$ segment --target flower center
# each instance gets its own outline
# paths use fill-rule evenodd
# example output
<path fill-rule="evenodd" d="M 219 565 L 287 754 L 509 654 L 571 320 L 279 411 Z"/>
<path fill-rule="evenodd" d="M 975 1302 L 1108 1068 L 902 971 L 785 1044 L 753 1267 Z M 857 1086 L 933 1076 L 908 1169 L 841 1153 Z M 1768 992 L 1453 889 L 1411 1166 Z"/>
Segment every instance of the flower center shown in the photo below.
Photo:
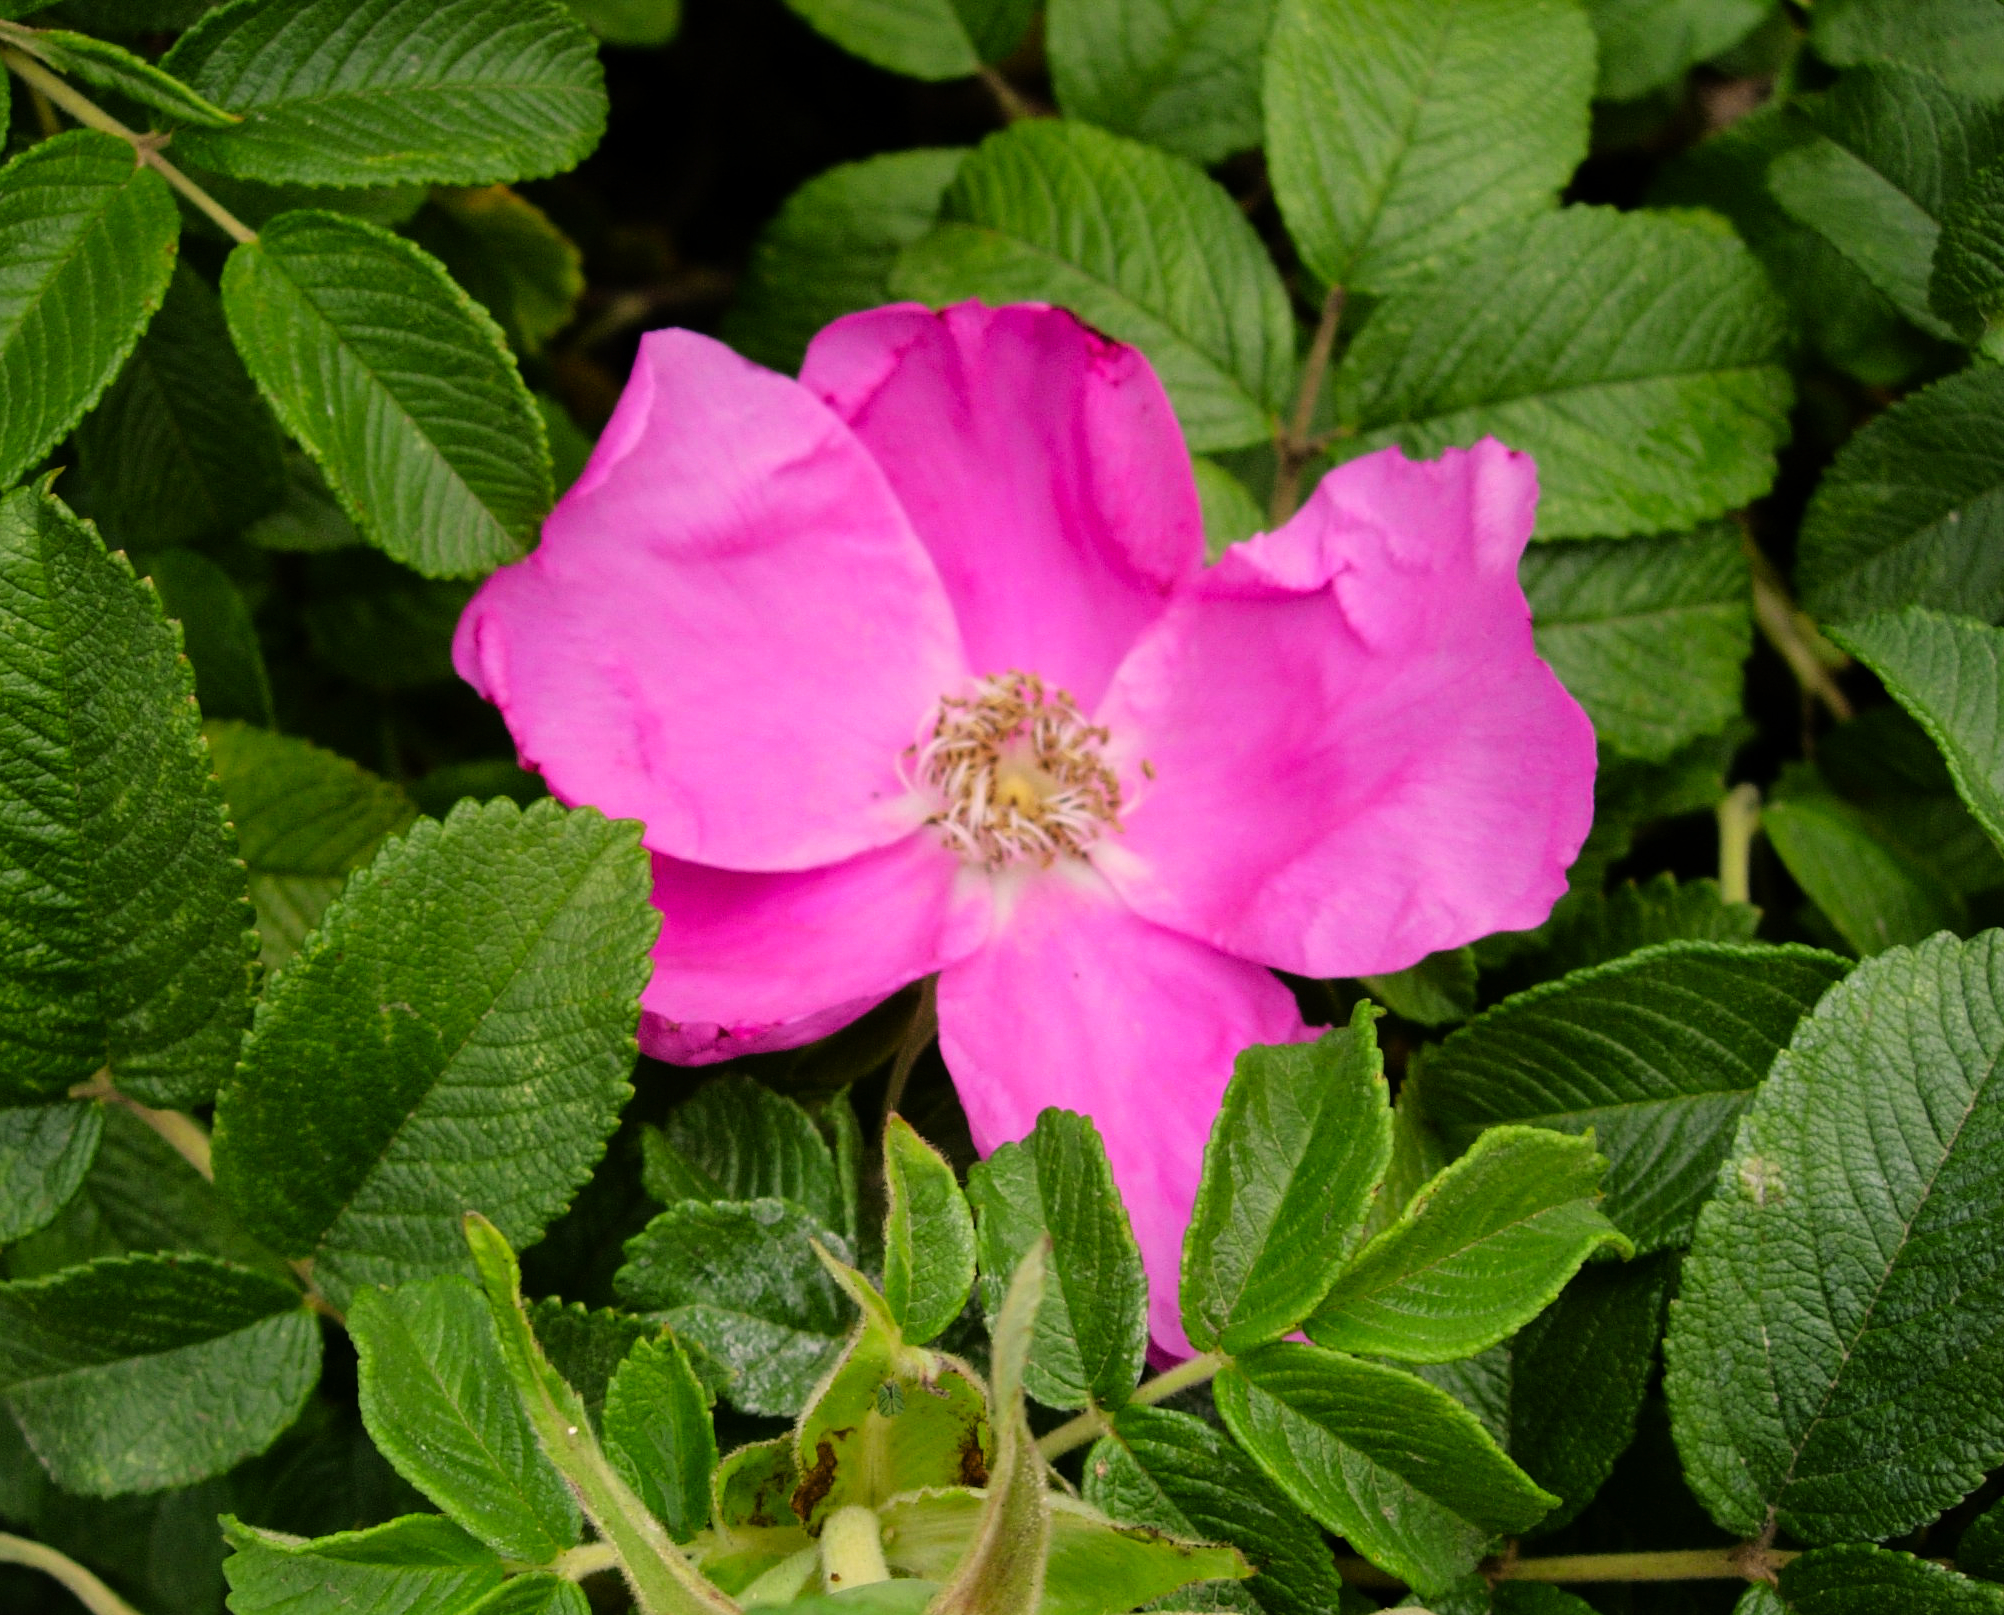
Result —
<path fill-rule="evenodd" d="M 1118 829 L 1121 786 L 1099 753 L 1109 734 L 1087 723 L 1069 693 L 1047 689 L 1035 675 L 1015 671 L 978 680 L 971 695 L 943 697 L 930 726 L 914 750 L 918 777 L 942 796 L 944 805 L 928 821 L 961 856 L 995 870 L 1028 857 L 1048 865 L 1061 856 L 1078 857 L 1106 828 Z"/>

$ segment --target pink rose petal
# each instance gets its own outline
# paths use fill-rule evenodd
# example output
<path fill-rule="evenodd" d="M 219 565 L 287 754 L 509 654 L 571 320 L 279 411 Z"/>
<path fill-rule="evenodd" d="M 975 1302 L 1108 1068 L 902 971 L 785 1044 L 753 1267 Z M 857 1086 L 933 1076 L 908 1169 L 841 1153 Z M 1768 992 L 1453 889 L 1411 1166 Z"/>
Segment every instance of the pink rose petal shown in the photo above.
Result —
<path fill-rule="evenodd" d="M 1100 880 L 1075 867 L 1031 875 L 999 903 L 995 932 L 986 947 L 940 974 L 940 1045 L 970 1123 L 974 1143 L 984 1152 L 1029 1133 L 1042 1109 L 1054 1106 L 1090 1115 L 1098 1127 L 1142 1250 L 1149 1279 L 1151 1335 L 1160 1346 L 1187 1356 L 1177 1296 L 1182 1241 L 1201 1173 L 1203 1152 L 1237 1053 L 1247 1046 L 1297 1041 L 1310 1035 L 1287 988 L 1267 972 L 1135 917 Z"/>
<path fill-rule="evenodd" d="M 1544 920 L 1591 823 L 1594 740 L 1589 720 L 1534 651 L 1529 612 L 1514 572 L 1536 510 L 1533 462 L 1491 440 L 1432 462 L 1412 462 L 1392 448 L 1336 468 L 1286 528 L 1235 547 L 1161 621 L 1122 668 L 1098 717 L 1112 731 L 1129 797 L 1122 835 L 1099 842 L 1092 859 L 1139 914 L 1236 955 L 1319 978 L 1404 969 L 1432 951 Z"/>
<path fill-rule="evenodd" d="M 909 835 L 925 812 L 900 779 L 899 759 L 940 694 L 966 678 L 958 633 L 935 570 L 868 452 L 827 408 L 796 383 L 753 366 L 711 339 L 674 329 L 645 336 L 633 378 L 583 477 L 547 520 L 540 549 L 488 580 L 460 621 L 454 658 L 462 674 L 502 709 L 526 764 L 540 770 L 561 798 L 643 821 L 651 849 L 728 868 L 786 870 L 839 860 Z"/>
<path fill-rule="evenodd" d="M 882 308 L 838 320 L 813 340 L 800 375 L 803 386 L 829 402 L 880 462 L 940 571 L 977 674 L 1029 671 L 1068 691 L 1089 711 L 1139 632 L 1161 614 L 1171 590 L 1197 572 L 1203 557 L 1202 522 L 1189 457 L 1165 393 L 1142 355 L 1092 332 L 1068 313 L 1032 304 L 995 309 L 964 303 L 936 315 L 914 304 Z"/>

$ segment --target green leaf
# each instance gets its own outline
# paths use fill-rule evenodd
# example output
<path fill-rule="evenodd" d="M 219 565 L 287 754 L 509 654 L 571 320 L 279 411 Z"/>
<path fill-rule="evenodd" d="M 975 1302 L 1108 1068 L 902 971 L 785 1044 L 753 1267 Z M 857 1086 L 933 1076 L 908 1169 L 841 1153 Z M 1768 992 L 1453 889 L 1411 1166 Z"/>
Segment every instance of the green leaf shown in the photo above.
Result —
<path fill-rule="evenodd" d="M 1788 214 L 1815 230 L 1852 261 L 1913 323 L 1939 337 L 1954 333 L 1931 309 L 1927 288 L 1942 216 L 1970 176 L 1997 153 L 2001 132 L 1992 110 L 1955 96 L 1931 73 L 1886 64 L 1847 72 L 1827 94 L 1795 103 L 1824 137 L 1778 155 L 1769 169 L 1769 189 Z"/>
<path fill-rule="evenodd" d="M 1797 768 L 1784 775 L 1762 813 L 1761 826 L 1784 865 L 1842 938 L 1863 957 L 1897 944 L 1915 943 L 1943 929 L 1961 929 L 1966 923 L 1965 905 L 1948 881 L 1925 860 L 1893 842 L 1866 813 L 1830 792 L 1813 771 Z"/>
<path fill-rule="evenodd" d="M 411 1515 L 371 1528 L 307 1541 L 247 1526 L 227 1514 L 220 1523 L 233 1552 L 223 1565 L 230 1586 L 229 1606 L 235 1615 L 292 1615 L 318 1607 L 335 1607 L 361 1615 L 454 1615 L 503 1583 L 503 1565 L 493 1554 L 453 1523 L 436 1515 Z"/>
<path fill-rule="evenodd" d="M 1273 0 L 1054 0 L 1046 9 L 1046 44 L 1056 99 L 1066 114 L 1173 151 L 1200 164 L 1215 164 L 1230 154 L 1262 144 L 1260 65 L 1274 10 Z"/>
<path fill-rule="evenodd" d="M 181 1485 L 218 1473 L 270 1444 L 297 1416 L 320 1373 L 319 1327 L 292 1285 L 209 1257 L 182 1255 L 109 1258 L 38 1279 L 0 1284 L 0 1397 L 54 1481 L 68 1492 L 104 1497 Z"/>
<path fill-rule="evenodd" d="M 539 1571 L 515 1576 L 470 1607 L 465 1615 L 592 1615 L 592 1606 L 579 1584 L 563 1575 Z"/>
<path fill-rule="evenodd" d="M 8 1272 L 15 1278 L 42 1276 L 101 1257 L 138 1253 L 201 1253 L 261 1271 L 288 1284 L 296 1282 L 290 1268 L 246 1233 L 219 1201 L 212 1185 L 154 1131 L 122 1106 L 102 1108 L 102 1141 L 80 1187 L 52 1223 L 7 1251 Z"/>
<path fill-rule="evenodd" d="M 1468 1152 L 1420 1189 L 1397 1222 L 1371 1240 L 1337 1279 L 1305 1327 L 1313 1341 L 1332 1348 L 1410 1361 L 1441 1362 L 1473 1355 L 1516 1331 L 1553 1301 L 1585 1260 L 1604 1245 L 1630 1256 L 1633 1246 L 1598 1209 L 1600 1181 L 1607 1164 L 1590 1139 L 1528 1127 L 1504 1126 L 1483 1132 Z"/>
<path fill-rule="evenodd" d="M 1098 329 L 1145 352 L 1168 393 L 1192 450 L 1209 451 L 1265 440 L 1288 395 L 1294 367 L 1294 320 L 1280 276 L 1254 231 L 1230 196 L 1191 163 L 1081 123 L 1026 119 L 991 137 L 967 157 L 946 194 L 940 227 L 903 250 L 890 282 L 894 293 L 941 305 L 976 296 L 992 303 L 1029 300 L 1061 304 Z"/>
<path fill-rule="evenodd" d="M 775 1560 L 812 1545 L 790 1503 L 800 1480 L 791 1435 L 745 1445 L 724 1457 L 711 1478 L 712 1513 L 719 1538 L 736 1550 L 766 1549 Z"/>
<path fill-rule="evenodd" d="M 1985 99 L 2004 95 L 2004 23 L 1993 0 L 1823 0 L 1812 14 L 1812 40 L 1818 54 L 1835 65 L 1847 66 L 1876 61 L 1896 61 L 1937 72 L 1956 92 Z"/>
<path fill-rule="evenodd" d="M 96 1103 L 71 1101 L 0 1108 L 0 1244 L 11 1244 L 53 1220 L 77 1192 L 96 1157 L 102 1135 L 102 1112 Z"/>
<path fill-rule="evenodd" d="M 682 1199 L 745 1201 L 770 1198 L 794 1202 L 823 1227 L 839 1227 L 843 1219 L 842 1197 L 833 1154 L 813 1120 L 798 1103 L 743 1075 L 729 1075 L 709 1081 L 671 1114 L 663 1127 L 643 1133 L 647 1190 L 666 1205 Z"/>
<path fill-rule="evenodd" d="M 1198 455 L 1191 462 L 1202 510 L 1208 560 L 1214 561 L 1232 544 L 1254 535 L 1266 527 L 1266 515 L 1243 483 L 1217 462 Z"/>
<path fill-rule="evenodd" d="M 152 582 L 165 614 L 180 625 L 184 653 L 196 674 L 195 694 L 205 716 L 219 719 L 243 719 L 258 725 L 274 721 L 273 696 L 261 646 L 245 599 L 232 578 L 204 554 L 190 549 L 167 549 L 138 559 L 138 570 Z"/>
<path fill-rule="evenodd" d="M 469 576 L 516 559 L 528 548 L 551 501 L 551 475 L 543 423 L 495 324 L 424 250 L 375 226 L 327 211 L 280 214 L 254 242 L 235 249 L 223 274 L 223 303 L 233 337 L 252 376 L 285 427 L 319 464 L 351 517 L 374 544 L 429 577 Z"/>
<path fill-rule="evenodd" d="M 1976 174 L 1944 212 L 1929 279 L 1928 296 L 1931 307 L 1964 340 L 1981 346 L 1987 358 L 1995 361 L 2004 355 L 1999 327 L 2004 327 L 2004 163 L 1993 163 Z"/>
<path fill-rule="evenodd" d="M 578 1500 L 599 1538 L 610 1546 L 640 1608 L 661 1615 L 722 1615 L 738 1607 L 696 1571 L 602 1451 L 581 1399 L 553 1369 L 534 1336 L 521 1296 L 519 1268 L 514 1253 L 493 1223 L 475 1211 L 464 1217 L 464 1236 L 482 1284 L 505 1370 L 541 1448 Z"/>
<path fill-rule="evenodd" d="M 1866 961 L 1802 1023 L 1743 1119 L 1716 1196 L 1701 1214 L 1668 1334 L 1666 1386 L 1679 1450 L 1691 1488 L 1725 1529 L 1751 1534 L 1772 1521 L 1807 1545 L 1901 1535 L 1950 1506 L 2004 1459 L 2004 1317 L 1995 1231 L 2004 1221 L 2004 1100 L 1995 1081 L 2004 1053 L 2004 931 L 1963 943 L 1946 935 Z"/>
<path fill-rule="evenodd" d="M 1918 608 L 1898 614 L 1877 616 L 1836 632 L 1837 642 L 1877 672 L 1891 694 L 1915 717 L 1942 751 L 1957 791 L 1994 843 L 2004 849 L 2004 664 L 2004 631 Z"/>
<path fill-rule="evenodd" d="M 1740 535 L 1730 524 L 1718 523 L 1686 535 L 1534 547 L 1524 556 L 1519 575 L 1533 613 L 1537 650 L 1588 713 L 1604 746 L 1628 755 L 1659 762 L 1698 736 L 1717 732 L 1739 715 L 1742 703 L 1742 666 L 1752 649 L 1751 585 Z"/>
<path fill-rule="evenodd" d="M 1903 1615 L 2004 1615 L 2004 1588 L 1971 1579 L 1937 1563 L 1862 1543 L 1812 1550 L 1781 1569 L 1779 1591 L 1791 1615 L 1875 1615 L 1895 1609 Z"/>
<path fill-rule="evenodd" d="M 1157 1530 L 1118 1525 L 1092 1506 L 1058 1494 L 1049 1499 L 1051 1535 L 1045 1584 L 1036 1615 L 1112 1615 L 1143 1607 L 1193 1581 L 1236 1580 L 1249 1573 L 1245 1560 L 1234 1548 L 1184 1540 Z M 881 1510 L 887 1558 L 892 1568 L 917 1577 L 940 1581 L 949 1576 L 972 1538 L 982 1503 L 981 1493 L 953 1487 L 895 1499 Z"/>
<path fill-rule="evenodd" d="M 1269 1615 L 1322 1615 L 1343 1606 L 1343 1588 L 1318 1528 L 1216 1426 L 1184 1413 L 1132 1404 L 1115 1415 L 1111 1432 L 1092 1448 L 1085 1465 L 1085 1498 L 1114 1518 L 1187 1538 L 1229 1541 L 1245 1551 L 1257 1573 L 1245 1586 Z"/>
<path fill-rule="evenodd" d="M 1270 172 L 1281 212 L 1305 264 L 1327 284 L 1375 290 L 1436 269 L 1498 225 L 1547 212 L 1587 149 L 1589 104 L 1594 80 L 1594 38 L 1579 5 L 1568 0 L 1281 0 L 1266 51 L 1265 96 Z"/>
<path fill-rule="evenodd" d="M 1421 457 L 1492 434 L 1537 459 L 1542 491 L 1536 532 L 1545 538 L 1655 533 L 1687 527 L 1759 496 L 1773 479 L 1775 449 L 1786 435 L 1791 386 L 1781 362 L 1789 342 L 1788 316 L 1759 265 L 1724 225 L 1696 214 L 1571 207 L 1487 235 L 1479 254 L 1440 275 L 1388 296 L 1345 355 L 1334 382 L 1338 417 L 1361 433 L 1343 447 L 1346 458 L 1395 443 Z"/>
<path fill-rule="evenodd" d="M 458 282 L 492 314 L 517 352 L 535 354 L 572 319 L 585 286 L 580 252 L 541 209 L 504 185 L 471 189 L 435 189 L 427 206 L 412 220 L 408 234 L 443 263 Z"/>
<path fill-rule="evenodd" d="M 38 29 L 19 42 L 26 50 L 57 71 L 149 107 L 182 124 L 209 127 L 229 127 L 241 121 L 236 114 L 214 104 L 175 77 L 113 42 L 66 30 Z"/>
<path fill-rule="evenodd" d="M 450 649 L 454 629 L 476 587 L 472 582 L 426 579 L 371 549 L 356 547 L 313 557 L 306 567 L 310 592 L 300 614 L 315 659 L 367 689 L 389 692 L 444 683 L 454 678 Z"/>
<path fill-rule="evenodd" d="M 314 1258 L 316 1281 L 330 1293 L 465 1268 L 458 1221 L 466 1206 L 482 1206 L 526 1244 L 561 1210 L 597 1161 L 627 1096 L 638 999 L 657 922 L 636 826 L 544 802 L 524 812 L 504 799 L 421 822 L 350 879 L 343 897 L 268 990 L 236 1075 L 218 1099 L 215 1139 L 216 1184 L 251 1229 L 287 1255 Z"/>
<path fill-rule="evenodd" d="M 1359 978 L 1368 991 L 1396 1014 L 1419 1025 L 1435 1027 L 1467 1019 L 1476 1009 L 1478 970 L 1472 950 L 1465 947 L 1436 952 L 1404 970 L 1385 975 Z"/>
<path fill-rule="evenodd" d="M 1008 55 L 1026 31 L 1034 8 L 1030 0 L 786 0 L 789 5 L 819 31 L 850 52 L 891 71 L 915 78 L 938 81 L 965 77 L 978 71 L 982 64 Z"/>
<path fill-rule="evenodd" d="M 20 489 L 0 499 L 0 687 L 6 694 L 0 728 L 0 865 L 10 869 L 8 901 L 0 905 L 0 1071 L 0 1097 L 11 1103 L 58 1097 L 106 1066 L 124 1091 L 153 1105 L 186 1106 L 205 1102 L 233 1063 L 250 1007 L 251 961 L 243 870 L 199 733 L 190 673 L 153 591 L 44 489 Z"/>
<path fill-rule="evenodd" d="M 417 812 L 402 790 L 312 743 L 241 723 L 213 723 L 204 730 L 249 874 L 249 891 L 256 910 L 265 967 L 272 971 L 291 958 L 331 903 L 350 872 L 367 864 L 385 837 L 407 828 Z"/>
<path fill-rule="evenodd" d="M 1804 606 L 1820 617 L 1841 621 L 1913 604 L 1989 620 L 2004 617 L 2004 368 L 1982 364 L 1909 395 L 1876 417 L 1843 446 L 1812 497 L 1801 531 L 1797 579 Z"/>
<path fill-rule="evenodd" d="M 1428 1112 L 1457 1148 L 1498 1123 L 1530 1124 L 1579 1134 L 1589 1128 L 1609 1162 L 1601 1210 L 1645 1252 L 1685 1242 L 1698 1207 L 1711 1192 L 1739 1115 L 1801 1019 L 1849 968 L 1842 959 L 1807 948 L 1695 942 L 1656 945 L 1513 997 L 1454 1034 L 1424 1061 L 1423 1085 Z"/>
<path fill-rule="evenodd" d="M 629 46 L 652 46 L 666 43 L 678 32 L 681 20 L 681 0 L 568 0 L 571 6 L 599 38 L 610 44 Z"/>
<path fill-rule="evenodd" d="M 845 1244 L 794 1203 L 772 1198 L 740 1203 L 683 1201 L 654 1219 L 626 1245 L 627 1262 L 615 1275 L 615 1288 L 630 1305 L 664 1314 L 675 1330 L 726 1363 L 736 1375 L 724 1393 L 745 1412 L 791 1417 L 799 1413 L 840 1353 L 854 1310 L 836 1281 L 813 1254 L 813 1240 L 846 1257 Z"/>
<path fill-rule="evenodd" d="M 1545 948 L 1534 957 L 1535 977 L 1516 984 L 1526 985 L 1618 959 L 1653 944 L 1678 941 L 1752 942 L 1762 911 L 1747 903 L 1725 901 L 1716 880 L 1706 878 L 1680 883 L 1666 871 L 1643 884 L 1625 882 L 1611 892 L 1585 894 L 1551 931 Z"/>
<path fill-rule="evenodd" d="M 708 1397 L 680 1345 L 671 1337 L 645 1341 L 636 1346 L 614 1375 L 605 1395 L 604 1438 L 608 1458 L 677 1541 L 688 1541 L 709 1522 L 710 1477 L 717 1464 L 717 1448 Z"/>
<path fill-rule="evenodd" d="M 1391 1154 L 1391 1111 L 1375 1030 L 1376 1007 L 1360 1003 L 1345 1029 L 1328 1032 L 1314 1043 L 1254 1048 L 1240 1054 L 1209 1140 L 1182 1260 L 1182 1322 L 1197 1349 L 1238 1352 L 1289 1333 L 1316 1307 L 1358 1243 L 1363 1219 Z"/>
<path fill-rule="evenodd" d="M 789 373 L 797 372 L 811 337 L 836 318 L 890 301 L 890 275 L 901 249 L 923 236 L 936 222 L 944 196 L 967 154 L 964 148 L 924 148 L 885 154 L 827 169 L 796 189 L 761 233 L 722 329 L 725 340 L 755 362 Z"/>
<path fill-rule="evenodd" d="M 795 1433 L 795 1459 L 802 1480 L 791 1498 L 793 1510 L 816 1535 L 836 1510 L 853 1505 L 876 1508 L 898 1494 L 943 1486 L 987 1484 L 997 1451 L 984 1392 L 953 1359 L 903 1344 L 886 1303 L 860 1274 L 836 1262 L 830 1268 L 862 1310 L 862 1319 L 839 1363 L 819 1386 Z M 997 1409 L 1006 1407 L 998 1389 Z"/>
<path fill-rule="evenodd" d="M 1589 0 L 1588 13 L 1599 43 L 1598 98 L 1627 102 L 1675 84 L 1689 69 L 1739 43 L 1774 12 L 1774 0 Z"/>
<path fill-rule="evenodd" d="M 90 512 L 116 541 L 151 549 L 216 534 L 233 534 L 278 507 L 286 490 L 280 436 L 233 348 L 215 291 L 183 263 L 177 266 L 160 309 L 104 398 L 77 428 L 78 473 L 87 485 Z"/>
<path fill-rule="evenodd" d="M 1472 1414 L 1444 1392 L 1402 1371 L 1309 1345 L 1282 1342 L 1262 1347 L 1226 1367 L 1214 1384 L 1218 1407 L 1232 1433 L 1276 1483 L 1321 1524 L 1345 1537 L 1371 1561 L 1426 1593 L 1473 1569 L 1493 1533 L 1526 1531 L 1559 1501 L 1512 1464 Z"/>
<path fill-rule="evenodd" d="M 77 129 L 33 145 L 0 169 L 0 487 L 20 480 L 98 400 L 124 363 L 165 295 L 175 260 L 180 222 L 170 191 L 156 172 L 136 164 L 132 146 L 109 135 Z"/>
<path fill-rule="evenodd" d="M 924 1345 L 951 1324 L 965 1305 L 976 1277 L 976 1244 L 972 1216 L 950 1165 L 902 1119 L 894 1114 L 886 1124 L 883 1153 L 887 1208 L 885 1229 L 884 1296 L 907 1344 Z"/>
<path fill-rule="evenodd" d="M 205 15 L 163 58 L 159 67 L 245 119 L 230 129 L 185 128 L 176 136 L 175 155 L 228 175 L 267 182 L 375 186 L 403 183 L 484 184 L 545 176 L 575 166 L 598 144 L 607 106 L 593 39 L 559 0 L 237 0 Z"/>
<path fill-rule="evenodd" d="M 371 1437 L 386 1459 L 455 1521 L 506 1558 L 544 1564 L 578 1541 L 581 1519 L 576 1501 L 542 1450 L 509 1380 L 486 1299 L 469 1279 L 451 1274 L 386 1291 L 361 1287 L 352 1298 L 347 1321 L 358 1354 L 361 1412 Z"/>
<path fill-rule="evenodd" d="M 1651 1382 L 1666 1300 L 1675 1274 L 1675 1256 L 1665 1253 L 1626 1264 L 1595 1264 L 1583 1269 L 1555 1302 L 1509 1341 L 1464 1362 L 1422 1368 L 1422 1376 L 1468 1405 L 1515 1461 L 1542 1486 L 1564 1500 L 1536 1529 L 1540 1536 L 1562 1528 L 1585 1509 L 1635 1436 L 1638 1415 Z"/>
<path fill-rule="evenodd" d="M 530 1321 L 538 1343 L 554 1368 L 577 1393 L 596 1429 L 601 1426 L 604 1406 L 611 1379 L 633 1348 L 642 1342 L 659 1338 L 663 1332 L 658 1323 L 610 1308 L 590 1309 L 577 1302 L 566 1304 L 555 1297 L 544 1297 L 528 1306 Z"/>
<path fill-rule="evenodd" d="M 2004 1581 L 2004 1523 L 2004 1504 L 1992 1504 L 1966 1527 L 1955 1547 L 1955 1558 L 1958 1568 L 1965 1573 L 1990 1581 Z"/>
<path fill-rule="evenodd" d="M 1000 1146 L 969 1172 L 967 1194 L 977 1214 L 982 1308 L 994 1328 L 1008 1283 L 1027 1250 L 1048 1233 L 1053 1246 L 1025 1378 L 1030 1396 L 1053 1408 L 1118 1407 L 1130 1396 L 1145 1361 L 1147 1288 L 1138 1247 L 1096 1129 L 1088 1117 L 1047 1108 L 1026 1140 Z"/>

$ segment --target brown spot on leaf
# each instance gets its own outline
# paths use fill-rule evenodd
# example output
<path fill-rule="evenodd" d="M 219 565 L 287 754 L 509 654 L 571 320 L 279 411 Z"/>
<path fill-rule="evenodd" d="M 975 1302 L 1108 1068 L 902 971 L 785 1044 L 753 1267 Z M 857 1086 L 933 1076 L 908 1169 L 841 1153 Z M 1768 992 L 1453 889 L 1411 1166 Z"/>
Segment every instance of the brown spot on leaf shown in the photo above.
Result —
<path fill-rule="evenodd" d="M 971 1487 L 985 1487 L 990 1479 L 987 1458 L 983 1448 L 981 1424 L 971 1423 L 964 1431 L 959 1446 L 959 1484 Z"/>
<path fill-rule="evenodd" d="M 803 1476 L 791 1499 L 792 1508 L 802 1521 L 809 1521 L 814 1510 L 830 1493 L 835 1478 L 836 1454 L 831 1440 L 824 1436 L 817 1444 L 815 1463 Z M 840 1435 L 848 1432 L 838 1431 L 831 1434 Z"/>

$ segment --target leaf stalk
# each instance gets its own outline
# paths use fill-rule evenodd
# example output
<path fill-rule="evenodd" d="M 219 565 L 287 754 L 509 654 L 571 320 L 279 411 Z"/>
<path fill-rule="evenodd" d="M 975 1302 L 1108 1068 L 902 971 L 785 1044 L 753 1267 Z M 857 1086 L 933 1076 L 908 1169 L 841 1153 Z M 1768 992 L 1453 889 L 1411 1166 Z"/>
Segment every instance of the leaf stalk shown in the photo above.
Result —
<path fill-rule="evenodd" d="M 1152 1405 L 1183 1390 L 1210 1381 L 1230 1360 L 1221 1353 L 1202 1353 L 1142 1383 L 1129 1399 L 1133 1404 Z M 1038 1443 L 1038 1451 L 1047 1462 L 1110 1432 L 1110 1425 L 1105 1412 L 1092 1408 L 1043 1436 Z"/>
<path fill-rule="evenodd" d="M 1277 470 L 1269 511 L 1270 523 L 1276 528 L 1292 516 L 1299 503 L 1302 476 L 1307 464 L 1338 432 L 1313 438 L 1310 434 L 1314 411 L 1331 358 L 1346 299 L 1344 287 L 1335 284 L 1329 290 L 1304 363 L 1290 419 L 1276 438 Z"/>
<path fill-rule="evenodd" d="M 6 1533 L 0 1533 L 0 1563 L 12 1563 L 41 1571 L 57 1581 L 94 1615 L 138 1615 L 137 1611 L 90 1571 L 60 1552 L 43 1544 Z"/>

